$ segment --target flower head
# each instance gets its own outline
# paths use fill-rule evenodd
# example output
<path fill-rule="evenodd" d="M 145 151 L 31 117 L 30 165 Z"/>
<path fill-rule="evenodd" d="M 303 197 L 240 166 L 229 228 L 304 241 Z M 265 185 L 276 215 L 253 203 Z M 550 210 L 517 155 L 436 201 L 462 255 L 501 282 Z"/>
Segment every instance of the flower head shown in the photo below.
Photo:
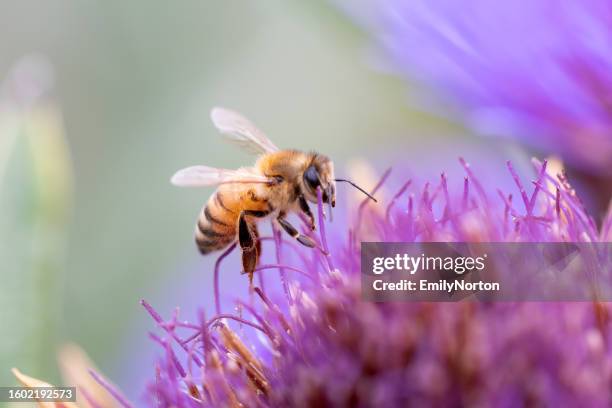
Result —
<path fill-rule="evenodd" d="M 523 404 L 551 405 L 561 401 L 583 405 L 606 405 L 611 401 L 610 340 L 609 307 L 598 302 L 576 303 L 370 303 L 361 299 L 358 242 L 364 240 L 397 241 L 510 241 L 517 242 L 578 241 L 606 241 L 612 239 L 610 216 L 599 230 L 586 213 L 567 180 L 553 172 L 554 164 L 535 162 L 536 176 L 530 187 L 525 186 L 508 162 L 508 170 L 517 187 L 519 200 L 481 184 L 475 171 L 462 160 L 466 175 L 454 189 L 445 173 L 434 184 L 407 181 L 391 194 L 383 192 L 390 175 L 387 171 L 373 192 L 388 197 L 381 206 L 364 201 L 350 218 L 349 226 L 327 231 L 320 197 L 318 239 L 321 250 L 305 252 L 275 233 L 272 242 L 278 253 L 288 254 L 285 248 L 298 255 L 258 267 L 258 275 L 280 272 L 282 284 L 277 294 L 270 286 L 254 288 L 250 299 L 239 299 L 233 312 L 222 310 L 208 318 L 201 310 L 195 322 L 181 321 L 177 312 L 167 321 L 144 300 L 143 304 L 163 333 L 150 335 L 164 351 L 148 388 L 148 400 L 161 406 L 346 406 L 399 406 L 410 402 L 420 405 L 510 405 Z"/>
<path fill-rule="evenodd" d="M 496 2 L 477 0 L 461 1 L 418 1 L 376 0 L 354 3 L 339 0 L 340 4 L 363 24 L 381 46 L 393 70 L 411 81 L 419 80 L 436 89 L 444 98 L 448 98 L 465 113 L 466 121 L 479 131 L 518 138 L 548 154 L 555 152 L 562 155 L 569 164 L 597 174 L 612 175 L 612 82 L 609 73 L 612 69 L 612 5 L 604 0 L 591 0 L 561 3 L 550 0 Z"/>

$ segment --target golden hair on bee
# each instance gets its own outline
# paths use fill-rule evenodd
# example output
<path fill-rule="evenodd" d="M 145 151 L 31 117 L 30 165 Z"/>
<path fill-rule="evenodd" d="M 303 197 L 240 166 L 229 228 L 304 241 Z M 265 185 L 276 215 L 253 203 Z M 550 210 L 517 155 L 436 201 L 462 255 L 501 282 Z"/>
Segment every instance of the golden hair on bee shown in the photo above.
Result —
<path fill-rule="evenodd" d="M 348 182 L 375 201 L 373 197 L 364 190 L 348 180 L 334 178 L 334 164 L 327 156 L 314 152 L 307 153 L 292 149 L 280 150 L 250 121 L 236 112 L 222 108 L 214 108 L 211 112 L 212 121 L 219 131 L 233 141 L 259 155 L 253 167 L 244 167 L 236 170 L 222 169 L 198 165 L 179 170 L 170 180 L 174 185 L 192 187 L 218 185 L 217 189 L 203 207 L 196 223 L 195 240 L 198 248 L 203 255 L 220 250 L 238 241 L 242 254 L 242 264 L 251 281 L 261 253 L 257 223 L 265 218 L 273 217 L 280 227 L 301 244 L 311 248 L 317 247 L 316 240 L 302 233 L 285 218 L 290 212 L 297 212 L 306 216 L 311 230 L 315 229 L 315 219 L 308 203 L 317 203 L 317 189 L 321 189 L 323 202 L 329 205 L 329 215 L 336 202 L 336 182 Z"/>

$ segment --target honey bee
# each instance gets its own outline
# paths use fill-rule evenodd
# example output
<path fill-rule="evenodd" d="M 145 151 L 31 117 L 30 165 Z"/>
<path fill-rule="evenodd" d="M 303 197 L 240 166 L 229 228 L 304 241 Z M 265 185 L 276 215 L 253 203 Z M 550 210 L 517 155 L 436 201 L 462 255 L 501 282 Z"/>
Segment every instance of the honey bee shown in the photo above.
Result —
<path fill-rule="evenodd" d="M 280 227 L 301 244 L 314 249 L 318 244 L 310 237 L 303 234 L 285 218 L 291 211 L 305 214 L 311 230 L 315 230 L 315 220 L 308 203 L 318 203 L 317 189 L 321 189 L 322 201 L 329 205 L 330 218 L 336 199 L 336 182 L 348 182 L 376 202 L 376 199 L 351 181 L 334 177 L 334 164 L 327 156 L 314 152 L 307 153 L 296 150 L 280 150 L 250 121 L 236 112 L 222 108 L 214 108 L 211 112 L 212 122 L 221 133 L 259 156 L 254 166 L 230 170 L 198 165 L 179 170 L 171 179 L 172 185 L 194 187 L 219 185 L 199 214 L 195 230 L 195 241 L 200 252 L 205 255 L 225 248 L 238 240 L 242 255 L 242 264 L 251 281 L 261 253 L 261 246 L 257 225 L 264 218 L 273 217 Z"/>

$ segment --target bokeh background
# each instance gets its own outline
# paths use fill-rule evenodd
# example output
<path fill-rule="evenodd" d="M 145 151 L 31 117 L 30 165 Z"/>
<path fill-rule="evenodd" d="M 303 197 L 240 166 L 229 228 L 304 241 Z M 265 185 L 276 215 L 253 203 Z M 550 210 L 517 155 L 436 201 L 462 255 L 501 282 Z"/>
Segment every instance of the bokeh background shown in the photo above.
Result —
<path fill-rule="evenodd" d="M 55 363 L 56 348 L 66 340 L 80 344 L 103 371 L 133 397 L 139 394 L 138 386 L 154 372 L 145 362 L 154 358 L 146 334 L 153 324 L 137 303 L 142 297 L 166 311 L 173 305 L 184 305 L 180 289 L 193 273 L 201 274 L 202 287 L 191 287 L 193 294 L 201 293 L 201 304 L 210 304 L 211 259 L 198 257 L 191 239 L 197 211 L 212 190 L 180 190 L 169 185 L 169 177 L 179 168 L 198 163 L 233 169 L 254 159 L 222 141 L 210 123 L 207 112 L 215 105 L 231 107 L 253 119 L 279 146 L 321 150 L 335 159 L 340 170 L 352 158 L 383 160 L 389 151 L 408 154 L 418 148 L 425 160 L 436 163 L 442 150 L 458 155 L 476 148 L 507 159 L 518 155 L 510 141 L 476 139 L 458 125 L 419 108 L 405 82 L 382 72 L 368 50 L 366 36 L 332 5 L 322 1 L 160 1 L 23 0 L 2 2 L 0 13 L 0 309 L 0 385 L 14 385 L 10 366 L 55 383 L 61 382 Z M 245 285 L 246 280 L 236 277 L 231 284 Z"/>

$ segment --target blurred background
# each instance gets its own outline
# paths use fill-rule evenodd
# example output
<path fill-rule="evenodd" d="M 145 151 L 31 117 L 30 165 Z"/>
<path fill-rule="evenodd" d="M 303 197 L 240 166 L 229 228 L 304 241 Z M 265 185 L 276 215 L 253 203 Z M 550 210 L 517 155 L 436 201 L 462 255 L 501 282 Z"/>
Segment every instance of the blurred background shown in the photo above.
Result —
<path fill-rule="evenodd" d="M 367 52 L 365 35 L 333 6 L 321 1 L 214 2 L 203 0 L 178 2 L 146 1 L 21 1 L 3 2 L 0 20 L 0 189 L 0 385 L 14 385 L 10 366 L 53 383 L 61 383 L 54 356 L 58 346 L 67 340 L 81 345 L 108 377 L 112 378 L 132 397 L 139 395 L 139 385 L 152 376 L 153 367 L 136 355 L 149 355 L 147 333 L 153 324 L 137 302 L 144 297 L 163 311 L 185 304 L 176 288 L 184 284 L 188 271 L 201 273 L 202 287 L 191 289 L 202 296 L 200 304 L 210 304 L 211 258 L 199 257 L 192 242 L 193 224 L 200 208 L 212 190 L 182 190 L 172 187 L 167 180 L 177 169 L 198 163 L 231 168 L 250 163 L 254 159 L 222 141 L 208 119 L 209 110 L 216 105 L 231 107 L 255 121 L 280 147 L 316 149 L 333 157 L 339 169 L 351 158 L 384 158 L 384 152 L 447 149 L 459 156 L 463 145 L 475 144 L 492 152 L 514 148 L 500 145 L 498 140 L 470 139 L 461 127 L 415 107 L 405 83 L 379 71 Z"/>

